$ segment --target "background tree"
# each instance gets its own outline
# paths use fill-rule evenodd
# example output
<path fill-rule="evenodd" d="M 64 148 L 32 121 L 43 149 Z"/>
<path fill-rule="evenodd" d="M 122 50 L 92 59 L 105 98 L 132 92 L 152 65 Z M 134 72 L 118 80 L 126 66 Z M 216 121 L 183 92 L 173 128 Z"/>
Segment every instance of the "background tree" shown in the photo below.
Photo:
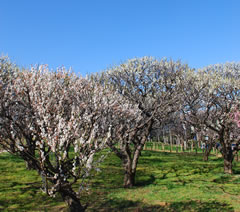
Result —
<path fill-rule="evenodd" d="M 202 142 L 201 148 L 202 148 L 204 154 L 203 155 L 203 159 L 204 161 L 208 161 L 209 156 L 213 148 L 218 146 L 218 139 L 217 141 L 218 136 L 214 131 L 208 128 L 202 128 L 198 133 L 200 138 Z"/>
<path fill-rule="evenodd" d="M 232 163 L 235 153 L 238 149 L 233 147 L 233 142 L 237 147 L 239 143 L 236 126 L 231 117 L 233 107 L 239 100 L 239 90 L 240 80 L 239 76 L 240 72 L 240 65 L 233 63 L 225 63 L 227 64 L 210 66 L 201 70 L 196 71 L 192 70 L 188 70 L 186 73 L 184 90 L 183 90 L 185 106 L 183 104 L 183 110 L 187 121 L 197 128 L 210 130 L 217 134 L 217 138 L 221 145 L 221 150 L 224 160 L 224 172 L 227 173 L 232 174 Z"/>

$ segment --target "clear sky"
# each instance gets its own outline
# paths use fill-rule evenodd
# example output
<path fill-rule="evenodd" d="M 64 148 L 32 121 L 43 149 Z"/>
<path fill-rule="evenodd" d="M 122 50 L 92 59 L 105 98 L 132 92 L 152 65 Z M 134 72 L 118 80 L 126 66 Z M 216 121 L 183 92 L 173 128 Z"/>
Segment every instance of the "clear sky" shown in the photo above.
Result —
<path fill-rule="evenodd" d="M 202 67 L 210 64 L 221 63 L 228 61 L 240 61 L 240 0 L 0 0 L 0 54 L 6 54 L 20 66 L 28 67 L 35 64 L 48 64 L 53 68 L 64 65 L 68 68 L 71 66 L 75 72 L 83 74 L 97 72 L 124 61 L 129 58 L 146 56 L 167 57 L 187 63 L 192 67 Z"/>

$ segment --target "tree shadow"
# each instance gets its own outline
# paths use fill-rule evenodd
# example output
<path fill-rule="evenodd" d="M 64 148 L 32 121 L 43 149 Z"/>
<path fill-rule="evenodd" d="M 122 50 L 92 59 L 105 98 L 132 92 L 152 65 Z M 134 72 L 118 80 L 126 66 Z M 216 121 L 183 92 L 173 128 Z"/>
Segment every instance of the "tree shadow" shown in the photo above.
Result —
<path fill-rule="evenodd" d="M 165 161 L 159 158 L 152 158 L 142 157 L 144 158 L 140 158 L 140 163 L 143 164 L 149 164 L 151 162 L 153 164 L 158 164 L 159 166 L 160 163 L 164 163 Z"/>
<path fill-rule="evenodd" d="M 240 175 L 240 170 L 238 169 L 239 170 L 233 169 L 234 176 L 235 175 Z"/>
<path fill-rule="evenodd" d="M 121 211 L 131 211 L 138 212 L 142 211 L 146 212 L 163 211 L 163 207 L 161 206 L 155 205 L 151 206 L 145 205 L 147 206 L 143 206 L 141 201 L 135 201 L 118 198 L 119 199 L 111 199 L 106 201 L 97 207 L 89 207 L 87 210 L 88 212 L 93 211 L 109 212 L 116 211 L 114 212 Z"/>
<path fill-rule="evenodd" d="M 222 175 L 224 176 L 219 176 L 219 177 L 212 180 L 212 182 L 219 184 L 223 184 L 228 182 L 232 180 L 232 176 L 228 175 Z"/>
<path fill-rule="evenodd" d="M 4 188 L 1 189 L 1 192 L 6 192 L 10 190 L 15 190 L 13 189 L 20 191 L 22 195 L 23 194 L 29 191 L 30 190 L 34 191 L 34 193 L 38 193 L 36 192 L 41 189 L 41 183 L 39 182 L 22 183 L 21 183 L 14 181 L 13 181 Z"/>
<path fill-rule="evenodd" d="M 167 208 L 170 211 L 196 211 L 200 212 L 215 211 L 223 211 L 232 212 L 234 211 L 233 207 L 229 204 L 221 202 L 215 201 L 211 201 L 207 202 L 203 201 L 196 201 L 190 200 L 192 201 L 182 202 L 174 202 L 170 204 Z"/>
<path fill-rule="evenodd" d="M 209 159 L 209 161 L 218 162 L 223 162 L 223 158 L 221 157 L 217 158 L 213 158 Z"/>
<path fill-rule="evenodd" d="M 87 211 L 99 211 L 103 212 L 118 211 L 124 211 L 145 212 L 152 212 L 156 211 L 157 212 L 161 211 L 166 212 L 178 212 L 187 211 L 206 212 L 210 211 L 233 212 L 234 210 L 232 206 L 226 203 L 224 203 L 216 201 L 202 202 L 204 201 L 196 201 L 178 202 L 168 203 L 164 202 L 160 202 L 157 204 L 152 205 L 146 204 L 140 201 L 135 201 L 118 198 L 119 199 L 111 199 L 106 201 L 97 207 L 89 207 Z"/>
<path fill-rule="evenodd" d="M 156 179 L 154 175 L 152 174 L 146 179 L 137 180 L 136 184 L 135 185 L 135 186 L 140 187 L 142 187 L 153 184 L 154 183 Z"/>
<path fill-rule="evenodd" d="M 58 203 L 63 203 L 61 198 L 58 194 L 55 198 L 52 198 L 43 193 L 40 189 L 34 190 L 36 189 L 32 189 L 24 190 L 26 189 L 21 189 L 21 191 L 14 196 L 7 198 L 0 199 L 0 210 L 7 211 L 52 211 L 55 205 L 60 204 Z"/>
<path fill-rule="evenodd" d="M 49 197 L 48 195 L 42 192 L 41 187 L 41 182 L 35 182 L 23 183 L 15 181 L 12 181 L 7 184 L 6 182 L 6 186 L 2 188 L 1 187 L 0 196 L 0 211 L 4 210 L 5 211 L 43 211 L 47 210 L 48 211 L 52 211 L 52 207 L 62 202 L 60 195 L 58 195 L 54 198 Z M 1 194 L 6 194 L 4 195 Z"/>

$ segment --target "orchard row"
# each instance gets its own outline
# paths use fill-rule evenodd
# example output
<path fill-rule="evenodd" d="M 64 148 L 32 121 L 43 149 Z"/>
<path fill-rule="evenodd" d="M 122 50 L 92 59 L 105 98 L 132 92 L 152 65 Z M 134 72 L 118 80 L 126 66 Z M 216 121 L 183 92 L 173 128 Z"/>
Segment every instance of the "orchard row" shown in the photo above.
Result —
<path fill-rule="evenodd" d="M 25 160 L 28 169 L 34 169 L 42 176 L 44 191 L 52 197 L 59 192 L 71 211 L 84 211 L 85 207 L 81 205 L 79 196 L 84 185 L 84 180 L 93 175 L 98 165 L 104 158 L 95 157 L 95 154 L 105 148 L 109 148 L 121 159 L 125 172 L 123 185 L 127 188 L 134 186 L 137 166 L 141 152 L 150 135 L 157 129 L 167 126 L 174 126 L 175 134 L 182 139 L 186 139 L 186 129 L 190 129 L 192 134 L 204 136 L 208 145 L 213 145 L 217 141 L 221 146 L 220 150 L 224 159 L 224 173 L 232 174 L 232 163 L 240 141 L 239 125 L 239 114 L 238 110 L 240 85 L 240 63 L 229 63 L 211 66 L 198 70 L 192 69 L 178 61 L 174 61 L 165 59 L 159 60 L 149 57 L 137 58 L 129 60 L 104 72 L 92 75 L 86 78 L 78 77 L 63 68 L 55 71 L 49 70 L 47 66 L 42 65 L 33 67 L 29 70 L 17 68 L 7 57 L 1 57 L 0 65 L 0 145 L 9 152 L 19 156 Z M 80 182 L 79 191 L 73 190 L 72 186 Z"/>

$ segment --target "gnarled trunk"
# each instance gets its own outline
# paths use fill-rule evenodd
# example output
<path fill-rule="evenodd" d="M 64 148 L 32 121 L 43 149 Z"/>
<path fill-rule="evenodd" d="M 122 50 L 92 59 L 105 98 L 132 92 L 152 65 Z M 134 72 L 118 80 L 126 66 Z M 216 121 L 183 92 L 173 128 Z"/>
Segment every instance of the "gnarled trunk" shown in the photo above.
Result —
<path fill-rule="evenodd" d="M 123 158 L 122 159 L 124 160 L 122 160 L 125 173 L 124 171 L 124 182 L 123 184 L 124 188 L 130 188 L 134 186 L 135 180 L 135 174 L 132 169 L 132 163 L 131 152 L 129 147 L 127 144 L 125 151 L 124 151 L 125 153 Z"/>
<path fill-rule="evenodd" d="M 29 148 L 28 150 L 20 153 L 20 156 L 24 159 L 27 171 L 28 170 L 35 170 L 37 169 L 35 161 L 32 159 L 35 158 L 35 149 L 31 149 Z"/>
<path fill-rule="evenodd" d="M 224 173 L 229 174 L 233 174 L 233 173 L 232 166 L 233 168 L 232 164 L 234 157 L 233 153 L 230 146 L 229 148 L 228 146 L 228 151 L 224 151 L 223 157 L 224 159 Z"/>
<path fill-rule="evenodd" d="M 134 186 L 135 184 L 135 180 L 136 170 L 138 162 L 138 160 L 141 154 L 141 152 L 146 142 L 152 128 L 153 123 L 153 119 L 149 120 L 148 121 L 147 126 L 143 125 L 140 127 L 144 128 L 144 133 L 141 137 L 137 135 L 139 129 L 137 128 L 133 131 L 127 136 L 127 140 L 124 140 L 124 139 L 120 141 L 120 150 L 119 150 L 115 147 L 113 143 L 109 142 L 108 145 L 115 153 L 121 160 L 125 172 L 124 175 L 124 181 L 123 186 L 126 188 L 130 188 Z M 131 143 L 134 145 L 134 150 L 132 151 L 130 142 L 128 141 L 135 141 Z"/>
<path fill-rule="evenodd" d="M 229 174 L 233 174 L 232 165 L 232 161 L 224 158 L 224 173 Z"/>
<path fill-rule="evenodd" d="M 28 148 L 25 154 L 27 154 L 27 158 L 35 158 L 35 151 L 36 147 L 35 140 L 34 142 L 31 136 L 30 138 L 26 138 L 26 143 L 27 141 Z M 35 162 L 34 164 L 33 160 L 30 159 L 28 160 L 29 159 L 25 160 L 26 164 L 26 168 L 29 170 L 33 170 L 37 167 L 35 167 Z"/>
<path fill-rule="evenodd" d="M 124 182 L 124 188 L 132 188 L 135 184 L 135 176 L 136 172 L 131 169 L 132 168 L 125 167 Z"/>
<path fill-rule="evenodd" d="M 230 130 L 225 128 L 221 131 L 220 138 L 220 143 L 222 148 L 220 150 L 224 159 L 224 173 L 229 174 L 233 174 L 233 170 L 232 169 L 233 165 L 232 164 L 234 157 L 231 141 L 229 140 Z"/>
<path fill-rule="evenodd" d="M 208 144 L 207 144 L 204 151 L 204 155 L 203 159 L 204 161 L 208 161 L 208 158 L 211 152 L 213 145 L 214 144 L 210 143 Z"/>
<path fill-rule="evenodd" d="M 69 211 L 72 212 L 84 212 L 86 208 L 87 207 L 83 207 L 80 202 L 79 198 L 77 196 L 76 192 L 73 191 L 71 187 L 65 187 L 62 189 L 60 189 L 59 193 L 60 193 L 63 199 L 68 206 Z"/>
<path fill-rule="evenodd" d="M 126 160 L 124 162 L 125 173 L 124 178 L 124 187 L 126 188 L 130 188 L 134 186 L 135 184 L 135 180 L 136 170 L 138 162 L 141 152 L 143 148 L 143 146 L 144 145 L 140 144 L 139 145 L 135 147 L 135 150 L 133 154 L 133 156 L 132 160 L 130 156 L 126 157 Z"/>

